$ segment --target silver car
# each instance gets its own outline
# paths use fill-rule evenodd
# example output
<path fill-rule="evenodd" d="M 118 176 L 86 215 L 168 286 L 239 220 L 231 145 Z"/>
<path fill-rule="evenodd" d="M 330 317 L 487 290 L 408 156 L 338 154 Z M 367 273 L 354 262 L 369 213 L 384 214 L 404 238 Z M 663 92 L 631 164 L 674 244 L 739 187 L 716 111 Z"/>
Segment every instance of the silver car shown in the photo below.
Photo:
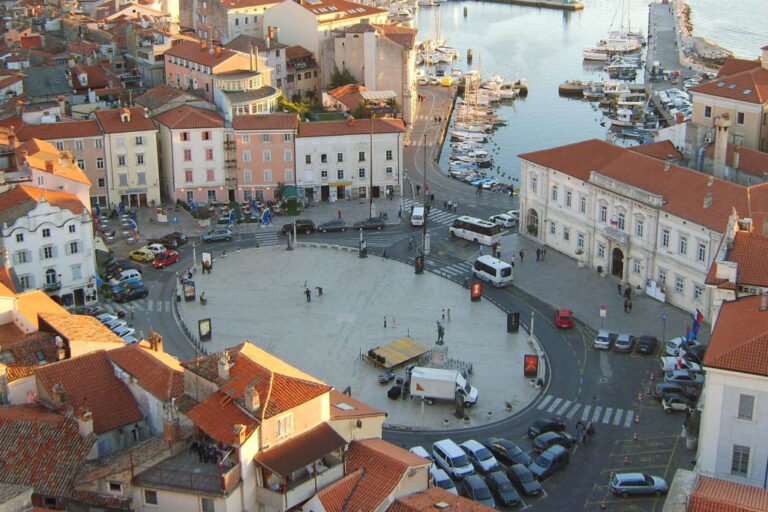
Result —
<path fill-rule="evenodd" d="M 663 478 L 645 473 L 617 473 L 611 478 L 609 483 L 611 491 L 615 494 L 626 498 L 631 495 L 640 495 L 653 494 L 660 496 L 666 493 L 669 488 L 667 483 Z"/>
<path fill-rule="evenodd" d="M 593 346 L 594 349 L 610 350 L 612 344 L 612 340 L 614 336 L 606 330 L 602 329 L 598 331 L 598 332 L 595 338 Z"/>

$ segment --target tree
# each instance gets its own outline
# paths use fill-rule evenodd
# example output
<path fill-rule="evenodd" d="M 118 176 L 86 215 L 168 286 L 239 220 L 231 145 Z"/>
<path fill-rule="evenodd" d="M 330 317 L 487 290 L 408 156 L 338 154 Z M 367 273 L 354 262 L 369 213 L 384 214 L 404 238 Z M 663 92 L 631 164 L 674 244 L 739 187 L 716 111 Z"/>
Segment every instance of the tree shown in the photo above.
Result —
<path fill-rule="evenodd" d="M 358 84 L 355 78 L 349 70 L 344 66 L 341 71 L 337 66 L 334 66 L 334 70 L 330 78 L 330 88 L 335 88 L 340 87 L 344 85 L 351 84 Z"/>
<path fill-rule="evenodd" d="M 283 199 L 285 191 L 285 183 L 281 182 L 278 182 L 276 186 L 274 195 L 276 200 L 279 201 Z"/>

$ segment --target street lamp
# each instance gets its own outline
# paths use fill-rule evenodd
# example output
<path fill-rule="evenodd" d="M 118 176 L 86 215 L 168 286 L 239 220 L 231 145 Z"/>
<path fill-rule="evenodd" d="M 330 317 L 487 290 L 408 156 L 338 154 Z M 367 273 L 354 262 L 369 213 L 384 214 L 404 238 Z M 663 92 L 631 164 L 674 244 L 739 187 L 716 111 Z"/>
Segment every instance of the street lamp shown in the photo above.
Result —
<path fill-rule="evenodd" d="M 393 110 L 389 106 L 377 107 L 369 104 L 370 112 L 370 145 L 369 154 L 370 152 L 369 179 L 369 218 L 373 218 L 374 214 L 373 197 L 373 167 L 374 163 L 373 154 L 373 139 L 374 121 L 376 113 L 389 113 Z M 394 100 L 397 96 L 394 91 L 362 91 L 360 94 L 364 101 L 385 101 Z"/>

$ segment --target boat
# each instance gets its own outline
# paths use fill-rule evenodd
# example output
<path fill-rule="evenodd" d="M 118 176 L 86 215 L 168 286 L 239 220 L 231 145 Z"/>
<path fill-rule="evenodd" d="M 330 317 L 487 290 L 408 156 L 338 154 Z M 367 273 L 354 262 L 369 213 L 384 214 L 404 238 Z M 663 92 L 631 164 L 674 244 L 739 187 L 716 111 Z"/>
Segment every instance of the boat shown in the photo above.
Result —
<path fill-rule="evenodd" d="M 639 61 L 635 61 L 628 59 L 621 55 L 618 55 L 611 60 L 609 65 L 604 68 L 612 79 L 634 79 L 636 75 L 639 64 Z"/>
<path fill-rule="evenodd" d="M 464 130 L 458 130 L 454 129 L 450 131 L 451 138 L 462 141 L 485 142 L 486 136 L 484 133 L 472 132 Z"/>
<path fill-rule="evenodd" d="M 586 86 L 586 84 L 579 80 L 569 80 L 559 85 L 558 92 L 560 96 L 575 97 L 583 97 L 583 92 Z"/>
<path fill-rule="evenodd" d="M 603 82 L 589 82 L 585 87 L 582 94 L 584 98 L 591 101 L 598 100 L 603 97 Z"/>
<path fill-rule="evenodd" d="M 479 151 L 462 154 L 455 154 L 450 157 L 455 161 L 478 165 L 479 168 L 486 168 L 491 166 L 492 162 L 491 158 L 486 151 L 482 150 L 477 150 Z"/>
<path fill-rule="evenodd" d="M 648 101 L 644 92 L 632 92 L 632 93 L 620 95 L 616 103 L 618 107 L 627 108 L 644 107 Z"/>
<path fill-rule="evenodd" d="M 489 124 L 485 123 L 474 122 L 468 121 L 459 121 L 454 123 L 454 130 L 460 130 L 475 133 L 487 133 L 492 131 L 493 126 Z"/>
<path fill-rule="evenodd" d="M 446 46 L 439 46 L 435 48 L 435 51 L 451 56 L 451 60 L 458 58 L 459 54 L 458 50 L 454 48 Z"/>
<path fill-rule="evenodd" d="M 608 61 L 611 56 L 619 54 L 632 54 L 641 52 L 644 44 L 644 38 L 638 38 L 638 33 L 630 29 L 628 0 L 624 0 L 618 5 L 614 20 L 621 10 L 619 29 L 615 30 L 610 27 L 607 38 L 599 40 L 596 45 L 583 48 L 583 59 L 588 60 Z M 626 29 L 624 24 L 626 20 Z"/>
<path fill-rule="evenodd" d="M 389 19 L 393 21 L 408 22 L 412 21 L 414 16 L 412 12 L 408 8 L 404 7 L 400 7 L 392 10 L 388 16 Z"/>
<path fill-rule="evenodd" d="M 439 53 L 435 52 L 430 52 L 422 54 L 425 65 L 434 65 L 440 62 L 443 55 Z"/>
<path fill-rule="evenodd" d="M 643 127 L 643 112 L 632 109 L 624 108 L 616 109 L 616 113 L 614 117 L 607 117 L 612 126 L 627 127 Z"/>

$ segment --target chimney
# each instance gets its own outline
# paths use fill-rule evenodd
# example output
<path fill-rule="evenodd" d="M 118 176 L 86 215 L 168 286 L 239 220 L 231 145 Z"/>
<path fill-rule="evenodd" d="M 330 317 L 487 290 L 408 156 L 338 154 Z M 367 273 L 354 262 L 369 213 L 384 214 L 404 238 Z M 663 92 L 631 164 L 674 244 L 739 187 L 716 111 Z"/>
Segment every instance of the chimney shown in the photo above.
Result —
<path fill-rule="evenodd" d="M 227 350 L 223 350 L 220 355 L 218 361 L 218 377 L 223 381 L 228 381 L 230 378 L 230 358 Z"/>
<path fill-rule="evenodd" d="M 149 109 L 145 107 L 144 110 L 144 118 L 149 118 L 150 116 Z"/>
<path fill-rule="evenodd" d="M 63 406 L 67 401 L 66 392 L 63 385 L 60 383 L 56 383 L 52 388 L 52 399 L 57 408 Z"/>
<path fill-rule="evenodd" d="M 163 340 L 161 335 L 154 331 L 152 331 L 149 336 L 147 340 L 150 346 L 150 349 L 157 352 L 163 352 Z"/>
<path fill-rule="evenodd" d="M 707 182 L 707 187 L 711 187 L 713 183 L 714 178 L 711 176 L 709 176 Z"/>
<path fill-rule="evenodd" d="M 703 204 L 703 208 L 706 209 L 710 207 L 711 207 L 713 199 L 712 197 L 712 193 L 708 191 L 708 192 L 705 193 Z"/>
<path fill-rule="evenodd" d="M 249 70 L 253 72 L 254 70 L 254 61 L 253 63 L 254 55 L 254 48 L 253 44 L 249 44 Z"/>
<path fill-rule="evenodd" d="M 732 167 L 734 170 L 738 170 L 739 166 L 740 154 L 741 145 L 739 145 L 733 148 L 733 156 Z"/>
<path fill-rule="evenodd" d="M 45 163 L 45 168 L 46 172 L 53 173 L 54 169 L 54 162 L 51 160 L 46 160 Z"/>
<path fill-rule="evenodd" d="M 768 294 L 764 293 L 762 295 L 761 293 L 761 298 L 759 311 L 765 312 L 764 311 L 768 310 Z"/>
<path fill-rule="evenodd" d="M 671 165 L 670 161 L 666 161 L 665 163 L 664 170 L 666 172 L 670 171 L 671 167 Z"/>
<path fill-rule="evenodd" d="M 260 399 L 258 393 L 255 388 L 254 384 L 249 384 L 246 388 L 244 392 L 244 397 L 245 407 L 248 412 L 255 416 L 259 414 L 260 408 Z"/>
<path fill-rule="evenodd" d="M 217 46 L 216 45 L 214 52 L 217 57 L 221 55 L 221 47 Z"/>
<path fill-rule="evenodd" d="M 268 26 L 268 31 L 267 42 L 273 40 L 274 36 L 273 26 Z"/>
<path fill-rule="evenodd" d="M 16 110 L 16 115 L 21 116 L 24 111 L 25 107 L 25 103 L 21 100 L 17 100 L 16 105 L 15 112 Z"/>
<path fill-rule="evenodd" d="M 279 26 L 274 26 L 273 29 L 273 36 L 272 38 L 274 42 L 279 42 Z"/>
<path fill-rule="evenodd" d="M 172 398 L 169 403 L 164 404 L 163 429 L 163 440 L 169 447 L 181 440 L 181 433 L 180 422 L 177 409 L 175 403 L 175 398 Z"/>
<path fill-rule="evenodd" d="M 131 114 L 130 109 L 126 108 L 122 108 L 120 112 L 120 114 L 121 122 L 125 123 L 130 122 Z"/>
<path fill-rule="evenodd" d="M 207 47 L 207 43 L 204 39 L 203 41 L 200 41 L 200 46 L 199 46 L 201 50 L 205 50 Z"/>
<path fill-rule="evenodd" d="M 713 161 L 713 175 L 721 178 L 725 178 L 725 171 L 727 150 L 728 138 L 728 131 L 731 125 L 731 122 L 727 113 L 720 116 L 716 117 L 714 121 L 715 127 L 715 143 Z"/>
<path fill-rule="evenodd" d="M 237 445 L 241 447 L 245 441 L 245 437 L 246 429 L 245 425 L 241 424 L 235 424 L 233 428 L 233 432 L 236 437 L 236 441 Z"/>
<path fill-rule="evenodd" d="M 76 414 L 78 425 L 78 429 L 81 437 L 86 438 L 94 433 L 93 426 L 93 414 L 91 410 L 83 406 L 78 409 L 78 413 Z"/>
<path fill-rule="evenodd" d="M 58 362 L 63 360 L 66 359 L 66 348 L 63 339 L 58 334 L 55 338 L 55 342 L 57 349 Z"/>

